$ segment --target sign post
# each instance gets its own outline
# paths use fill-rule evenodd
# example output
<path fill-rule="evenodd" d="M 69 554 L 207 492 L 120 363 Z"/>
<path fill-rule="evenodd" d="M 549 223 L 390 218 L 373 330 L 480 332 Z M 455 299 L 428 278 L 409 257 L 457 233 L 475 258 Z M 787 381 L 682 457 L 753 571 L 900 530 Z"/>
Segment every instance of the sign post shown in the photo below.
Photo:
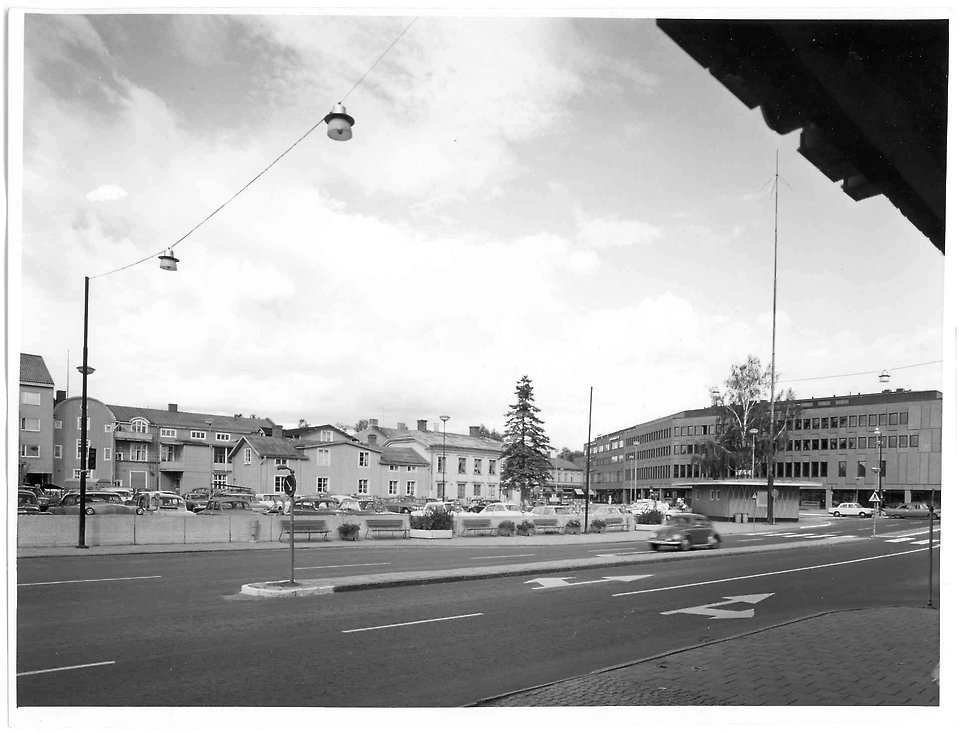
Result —
<path fill-rule="evenodd" d="M 290 497 L 290 564 L 290 585 L 295 584 L 295 511 L 295 499 L 296 487 L 295 472 L 287 466 L 280 467 L 290 472 L 283 478 L 283 489 L 285 494 Z"/>
<path fill-rule="evenodd" d="M 877 520 L 879 513 L 880 508 L 879 503 L 879 498 L 878 491 L 874 491 L 869 501 L 873 504 L 874 508 L 874 512 L 873 516 L 874 520 L 872 536 L 875 537 L 877 532 Z"/>

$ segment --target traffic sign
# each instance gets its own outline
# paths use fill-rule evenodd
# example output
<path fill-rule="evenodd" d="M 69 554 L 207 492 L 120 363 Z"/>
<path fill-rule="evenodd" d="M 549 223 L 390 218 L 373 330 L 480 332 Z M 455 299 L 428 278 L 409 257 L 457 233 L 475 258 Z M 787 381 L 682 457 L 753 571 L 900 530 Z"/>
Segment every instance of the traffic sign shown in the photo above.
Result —
<path fill-rule="evenodd" d="M 296 489 L 296 482 L 295 477 L 291 474 L 284 477 L 283 482 L 283 487 L 284 491 L 287 495 L 291 497 L 295 495 Z"/>
<path fill-rule="evenodd" d="M 875 490 L 869 500 L 871 503 L 880 501 L 879 500 L 879 498 Z"/>

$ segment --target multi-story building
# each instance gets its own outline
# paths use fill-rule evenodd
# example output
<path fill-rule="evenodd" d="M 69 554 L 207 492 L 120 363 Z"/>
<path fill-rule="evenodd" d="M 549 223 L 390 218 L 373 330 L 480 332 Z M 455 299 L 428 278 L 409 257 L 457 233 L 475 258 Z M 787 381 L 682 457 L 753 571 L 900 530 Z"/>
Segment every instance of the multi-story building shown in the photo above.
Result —
<path fill-rule="evenodd" d="M 550 458 L 550 483 L 545 489 L 545 494 L 559 500 L 569 500 L 583 497 L 584 469 L 575 463 L 555 455 Z"/>
<path fill-rule="evenodd" d="M 53 451 L 54 419 L 54 382 L 41 356 L 20 353 L 18 481 L 22 484 L 40 485 L 52 481 L 54 461 Z"/>
<path fill-rule="evenodd" d="M 178 411 L 178 405 L 171 403 L 166 410 L 105 404 L 88 396 L 87 448 L 94 448 L 95 463 L 88 474 L 88 484 L 102 483 L 135 489 L 185 491 L 196 488 L 221 487 L 236 483 L 232 474 L 233 466 L 229 458 L 230 451 L 241 437 L 249 435 L 276 436 L 283 430 L 267 418 L 249 418 Z M 54 411 L 54 483 L 66 487 L 77 485 L 81 469 L 80 430 L 81 426 L 81 397 L 66 398 L 64 392 L 59 392 Z"/>
<path fill-rule="evenodd" d="M 794 400 L 802 416 L 787 422 L 785 431 L 778 443 L 775 458 L 775 478 L 796 479 L 819 484 L 817 488 L 802 488 L 801 502 L 829 506 L 836 501 L 868 501 L 879 482 L 876 473 L 880 472 L 885 503 L 928 499 L 931 493 L 941 491 L 942 393 L 935 391 L 896 390 L 879 393 Z M 590 486 L 602 498 L 612 496 L 617 502 L 652 496 L 666 497 L 687 496 L 691 479 L 704 480 L 699 461 L 708 442 L 714 440 L 719 411 L 714 407 L 680 412 L 598 437 L 590 444 Z M 768 477 L 768 466 L 757 461 L 755 477 Z"/>

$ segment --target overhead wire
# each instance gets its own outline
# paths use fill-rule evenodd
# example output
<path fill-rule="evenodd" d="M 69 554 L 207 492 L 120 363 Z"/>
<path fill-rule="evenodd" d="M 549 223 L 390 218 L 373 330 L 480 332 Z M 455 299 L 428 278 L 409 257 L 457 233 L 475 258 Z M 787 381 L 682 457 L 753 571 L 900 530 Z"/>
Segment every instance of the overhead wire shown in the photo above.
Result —
<path fill-rule="evenodd" d="M 781 379 L 777 380 L 780 384 L 785 383 L 790 383 L 806 381 L 812 381 L 837 378 L 875 374 L 875 369 L 863 372 L 823 376 L 789 379 Z M 891 371 L 899 371 L 907 369 L 935 364 L 941 364 L 944 360 L 936 360 L 934 361 L 895 367 L 891 368 Z"/>

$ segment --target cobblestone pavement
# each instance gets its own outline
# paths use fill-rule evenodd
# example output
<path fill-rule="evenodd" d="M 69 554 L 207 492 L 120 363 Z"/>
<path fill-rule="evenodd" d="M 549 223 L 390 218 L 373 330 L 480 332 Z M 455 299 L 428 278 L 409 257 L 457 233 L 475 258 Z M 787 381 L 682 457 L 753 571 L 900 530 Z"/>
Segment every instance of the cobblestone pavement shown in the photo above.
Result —
<path fill-rule="evenodd" d="M 483 701 L 476 706 L 633 706 L 637 705 L 712 706 L 769 706 L 892 705 L 939 706 L 939 611 L 922 607 L 893 607 L 833 612 L 681 651 Z"/>

